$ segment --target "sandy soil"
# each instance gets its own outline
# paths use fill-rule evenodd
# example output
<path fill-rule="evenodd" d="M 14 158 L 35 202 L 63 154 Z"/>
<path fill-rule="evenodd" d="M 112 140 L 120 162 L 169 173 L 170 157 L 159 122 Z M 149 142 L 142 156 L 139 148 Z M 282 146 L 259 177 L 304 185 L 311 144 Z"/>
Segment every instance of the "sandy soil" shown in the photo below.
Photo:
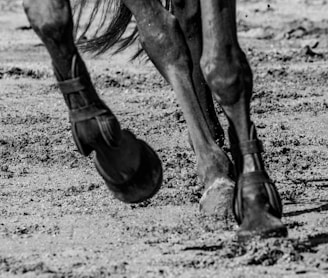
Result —
<path fill-rule="evenodd" d="M 252 116 L 266 150 L 265 162 L 282 195 L 284 206 L 284 221 L 289 228 L 289 238 L 282 239 L 255 240 L 244 246 L 235 241 L 235 222 L 222 222 L 200 215 L 198 207 L 201 189 L 195 173 L 195 158 L 187 142 L 186 124 L 173 92 L 149 63 L 139 62 L 128 63 L 132 50 L 114 57 L 107 55 L 95 58 L 85 53 L 85 59 L 100 94 L 116 114 L 124 127 L 129 129 L 152 145 L 162 159 L 165 171 L 163 187 L 153 199 L 138 205 L 127 205 L 113 199 L 93 166 L 92 157 L 84 158 L 77 151 L 71 138 L 67 110 L 55 84 L 48 55 L 28 24 L 18 1 L 0 0 L 0 7 L 0 207 L 0 277 L 251 277 L 328 277 L 328 148 L 328 34 L 327 1 L 283 0 L 261 1 L 257 0 L 241 1 L 238 10 L 238 26 L 241 43 L 251 62 L 255 82 L 252 106 Z M 219 115 L 226 128 L 226 122 L 219 109 Z"/>

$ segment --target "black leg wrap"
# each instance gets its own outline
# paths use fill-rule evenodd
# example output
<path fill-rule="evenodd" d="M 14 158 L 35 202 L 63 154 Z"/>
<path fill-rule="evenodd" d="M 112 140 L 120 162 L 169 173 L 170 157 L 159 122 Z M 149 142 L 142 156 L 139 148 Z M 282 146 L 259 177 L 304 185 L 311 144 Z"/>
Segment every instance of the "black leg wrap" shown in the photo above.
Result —
<path fill-rule="evenodd" d="M 272 215 L 280 219 L 282 216 L 282 206 L 280 197 L 278 192 L 274 184 L 268 176 L 266 172 L 262 171 L 258 171 L 254 172 L 246 173 L 239 177 L 238 183 L 235 189 L 234 199 L 233 204 L 233 210 L 236 220 L 239 225 L 241 224 L 244 217 L 243 212 L 244 211 L 243 204 L 243 191 L 247 191 L 258 192 L 261 198 L 261 202 L 269 204 L 268 212 Z"/>
<path fill-rule="evenodd" d="M 254 124 L 250 129 L 251 134 L 251 140 L 234 144 L 232 143 L 236 142 L 236 137 L 231 129 L 229 132 L 230 139 L 232 142 L 231 151 L 235 161 L 237 170 L 238 180 L 234 193 L 233 210 L 237 223 L 241 224 L 244 217 L 243 212 L 244 211 L 243 204 L 243 192 L 250 192 L 250 195 L 259 196 L 259 200 L 258 202 L 263 204 L 263 210 L 268 204 L 269 206 L 267 209 L 268 213 L 280 219 L 282 216 L 282 203 L 278 192 L 273 182 L 264 170 L 257 171 L 246 173 L 241 173 L 242 161 L 244 156 L 248 154 L 258 154 L 263 152 L 263 146 L 261 141 L 257 139 L 257 137 Z"/>
<path fill-rule="evenodd" d="M 109 147 L 117 147 L 119 141 L 121 137 L 121 129 L 119 123 L 114 115 L 109 112 L 94 117 L 101 133 L 102 137 Z M 80 140 L 80 135 L 78 131 L 77 124 L 79 122 L 71 121 L 71 125 L 72 135 L 75 143 L 80 153 L 85 156 L 87 156 L 95 149 L 89 144 L 87 144 Z"/>
<path fill-rule="evenodd" d="M 119 123 L 114 115 L 98 96 L 95 91 L 82 59 L 76 54 L 72 60 L 72 79 L 57 82 L 60 88 L 69 109 L 69 113 L 73 137 L 77 147 L 80 153 L 87 156 L 94 150 L 96 151 L 95 164 L 98 171 L 105 181 L 108 187 L 113 193 L 116 198 L 124 202 L 131 203 L 141 202 L 153 196 L 159 189 L 162 183 L 162 169 L 161 162 L 156 153 L 144 142 L 138 139 L 131 133 L 125 130 L 121 130 Z M 62 80 L 60 74 L 55 68 L 55 73 L 58 80 Z M 73 98 L 69 94 L 74 94 Z M 74 103 L 70 103 L 73 99 Z"/>
<path fill-rule="evenodd" d="M 64 97 L 65 101 L 69 108 L 69 116 L 71 124 L 72 133 L 74 141 L 80 153 L 85 156 L 89 155 L 94 149 L 93 147 L 81 140 L 77 125 L 79 123 L 93 119 L 95 118 L 103 138 L 107 143 L 109 147 L 113 146 L 114 147 L 120 139 L 120 135 L 121 131 L 120 126 L 116 118 L 107 106 L 103 103 L 101 99 L 97 97 L 89 98 L 90 91 L 94 91 L 91 81 L 84 64 L 77 54 L 73 56 L 72 63 L 72 79 L 62 81 L 58 81 L 58 85 Z M 71 94 L 76 94 L 78 93 L 85 104 L 84 106 L 73 109 L 71 107 L 71 102 L 69 96 Z M 54 67 L 55 74 L 58 80 L 61 80 L 61 76 L 57 69 Z M 77 77 L 78 71 L 78 63 L 80 64 L 82 75 Z M 95 91 L 93 95 L 96 95 Z"/>

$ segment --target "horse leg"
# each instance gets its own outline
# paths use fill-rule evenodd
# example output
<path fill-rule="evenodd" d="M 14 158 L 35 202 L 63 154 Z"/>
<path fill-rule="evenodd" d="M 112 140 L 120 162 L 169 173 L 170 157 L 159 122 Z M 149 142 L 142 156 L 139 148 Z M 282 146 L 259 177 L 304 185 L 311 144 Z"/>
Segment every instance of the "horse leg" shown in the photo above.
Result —
<path fill-rule="evenodd" d="M 173 13 L 177 18 L 184 35 L 188 48 L 189 48 L 193 66 L 192 69 L 192 78 L 196 94 L 204 115 L 207 124 L 211 132 L 212 136 L 221 148 L 224 144 L 224 132 L 217 117 L 211 92 L 204 79 L 200 66 L 200 60 L 202 52 L 202 38 L 201 15 L 200 5 L 199 0 L 172 0 L 173 9 Z"/>
<path fill-rule="evenodd" d="M 177 95 L 178 100 L 185 116 L 197 160 L 197 169 L 200 179 L 204 182 L 206 190 L 216 191 L 222 193 L 217 195 L 216 203 L 213 203 L 211 209 L 215 210 L 215 214 L 225 216 L 232 203 L 231 199 L 232 191 L 234 184 L 231 179 L 230 164 L 229 159 L 216 143 L 213 138 L 195 91 L 192 76 L 192 62 L 189 49 L 184 36 L 177 19 L 164 8 L 158 0 L 123 0 L 123 2 L 135 16 L 142 45 L 149 57 L 160 72 L 172 86 Z"/>
<path fill-rule="evenodd" d="M 203 54 L 201 60 L 201 66 L 206 80 L 212 92 L 223 108 L 229 120 L 230 137 L 232 154 L 236 164 L 236 170 L 238 177 L 238 182 L 235 190 L 234 205 L 234 211 L 236 219 L 240 226 L 238 234 L 241 239 L 257 234 L 265 236 L 283 236 L 287 234 L 286 227 L 281 223 L 282 209 L 280 197 L 273 183 L 269 178 L 264 168 L 261 152 L 261 144 L 257 137 L 255 128 L 250 119 L 250 102 L 252 91 L 252 73 L 245 55 L 241 49 L 237 40 L 235 14 L 235 1 L 229 0 L 201 0 L 203 36 Z"/>
<path fill-rule="evenodd" d="M 203 76 L 200 65 L 200 60 L 202 52 L 202 36 L 201 15 L 200 4 L 199 0 L 173 0 L 172 3 L 174 16 L 177 18 L 189 50 L 192 63 L 192 79 L 197 99 L 201 107 L 203 115 L 213 138 L 220 147 L 223 147 L 224 143 L 224 132 L 217 117 L 213 101 L 212 94 Z M 202 211 L 208 214 L 211 214 L 217 210 L 216 206 L 222 206 L 220 200 L 222 197 L 222 190 L 216 186 L 212 186 L 207 188 L 200 201 L 200 207 Z M 233 166 L 230 162 L 230 176 L 233 176 Z"/>
<path fill-rule="evenodd" d="M 135 138 L 134 134 L 121 129 L 115 116 L 99 97 L 92 84 L 86 67 L 74 44 L 73 35 L 73 23 L 70 4 L 69 0 L 24 0 L 24 8 L 31 25 L 34 30 L 44 43 L 51 57 L 57 80 L 69 110 L 71 126 L 74 140 L 80 152 L 85 156 L 96 150 L 95 164 L 98 171 L 104 178 L 109 189 L 113 192 L 115 197 L 125 202 L 140 202 L 150 197 L 159 189 L 162 179 L 162 170 L 160 161 L 154 151 L 144 142 Z"/>

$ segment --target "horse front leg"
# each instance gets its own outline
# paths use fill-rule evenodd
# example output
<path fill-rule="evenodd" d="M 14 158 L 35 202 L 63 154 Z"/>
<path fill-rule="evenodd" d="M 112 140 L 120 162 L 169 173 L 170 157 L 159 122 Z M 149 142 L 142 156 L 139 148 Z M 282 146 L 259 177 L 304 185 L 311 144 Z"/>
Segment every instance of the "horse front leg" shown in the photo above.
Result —
<path fill-rule="evenodd" d="M 133 134 L 125 130 L 121 130 L 120 125 L 113 113 L 99 97 L 95 90 L 86 67 L 74 43 L 73 36 L 73 23 L 71 9 L 69 0 L 23 0 L 25 11 L 31 26 L 44 43 L 51 57 L 58 84 L 69 110 L 70 121 L 74 140 L 80 152 L 84 155 L 89 155 L 94 149 L 96 152 L 95 163 L 98 171 L 105 180 L 108 187 L 113 192 L 115 197 L 125 202 L 140 202 L 150 197 L 158 191 L 162 181 L 162 170 L 160 160 L 152 149 L 144 142 L 135 138 Z"/>
<path fill-rule="evenodd" d="M 195 93 L 197 99 L 201 108 L 203 115 L 212 137 L 218 145 L 222 148 L 224 144 L 224 132 L 218 119 L 215 109 L 212 94 L 204 78 L 200 65 L 200 60 L 202 53 L 202 32 L 201 9 L 199 0 L 172 0 L 173 12 L 178 21 L 189 52 L 192 65 L 191 70 L 192 81 L 194 86 L 194 92 L 190 92 L 190 94 Z M 222 197 L 226 195 L 222 193 L 222 189 L 215 184 L 210 185 L 212 186 L 207 187 L 200 201 L 200 207 L 203 212 L 207 214 L 215 214 L 218 206 L 220 207 L 223 205 L 221 201 Z M 232 178 L 233 166 L 229 159 L 230 175 Z"/>
<path fill-rule="evenodd" d="M 204 115 L 207 124 L 213 137 L 220 147 L 223 147 L 224 143 L 224 132 L 218 119 L 215 109 L 211 92 L 203 76 L 200 65 L 200 60 L 202 52 L 202 36 L 201 15 L 200 4 L 199 0 L 172 0 L 173 12 L 178 21 L 184 36 L 187 45 L 189 49 L 192 62 L 192 79 L 194 84 L 195 92 Z"/>
<path fill-rule="evenodd" d="M 287 234 L 286 228 L 282 223 L 280 219 L 282 215 L 282 207 L 279 195 L 273 183 L 269 178 L 264 168 L 263 161 L 261 156 L 262 146 L 257 137 L 255 127 L 250 118 L 250 102 L 252 91 L 252 73 L 245 55 L 241 49 L 237 40 L 235 14 L 235 1 L 229 0 L 201 0 L 203 35 L 203 52 L 201 64 L 205 78 L 214 95 L 223 108 L 229 120 L 230 138 L 232 154 L 236 165 L 236 172 L 238 176 L 238 183 L 235 190 L 234 205 L 234 211 L 237 222 L 241 225 L 238 235 L 242 239 L 257 234 L 265 236 L 283 236 Z"/>
<path fill-rule="evenodd" d="M 202 198 L 201 208 L 205 206 L 206 212 L 226 217 L 232 203 L 232 193 L 234 184 L 232 177 L 230 160 L 216 143 L 213 137 L 195 90 L 195 86 L 193 82 L 192 63 L 192 59 L 183 32 L 180 27 L 178 20 L 161 5 L 160 1 L 156 0 L 123 0 L 124 4 L 130 9 L 136 19 L 141 42 L 144 49 L 158 70 L 166 79 L 170 83 L 174 90 L 185 117 L 197 160 L 197 171 L 201 180 L 205 185 L 206 191 Z"/>

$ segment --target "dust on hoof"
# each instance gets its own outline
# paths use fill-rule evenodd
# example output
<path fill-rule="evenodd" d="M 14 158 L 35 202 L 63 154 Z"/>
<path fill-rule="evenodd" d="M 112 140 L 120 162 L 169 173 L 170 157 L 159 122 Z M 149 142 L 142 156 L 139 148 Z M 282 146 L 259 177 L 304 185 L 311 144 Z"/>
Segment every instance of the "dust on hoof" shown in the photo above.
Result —
<path fill-rule="evenodd" d="M 232 206 L 234 189 L 235 183 L 231 179 L 227 178 L 217 178 L 210 187 L 206 189 L 200 201 L 200 211 L 206 215 L 214 215 L 218 218 L 222 218 L 226 219 L 232 217 Z"/>
<path fill-rule="evenodd" d="M 96 158 L 95 162 L 97 170 L 104 179 L 109 189 L 113 193 L 114 197 L 126 203 L 138 203 L 146 200 L 152 197 L 157 193 L 160 188 L 162 184 L 163 174 L 161 162 L 159 158 L 155 152 L 148 144 L 143 141 L 138 139 L 141 149 L 140 154 L 141 152 L 140 164 L 139 168 L 130 180 L 125 182 L 121 184 L 115 184 L 110 177 L 106 174 L 104 169 L 100 165 Z"/>

